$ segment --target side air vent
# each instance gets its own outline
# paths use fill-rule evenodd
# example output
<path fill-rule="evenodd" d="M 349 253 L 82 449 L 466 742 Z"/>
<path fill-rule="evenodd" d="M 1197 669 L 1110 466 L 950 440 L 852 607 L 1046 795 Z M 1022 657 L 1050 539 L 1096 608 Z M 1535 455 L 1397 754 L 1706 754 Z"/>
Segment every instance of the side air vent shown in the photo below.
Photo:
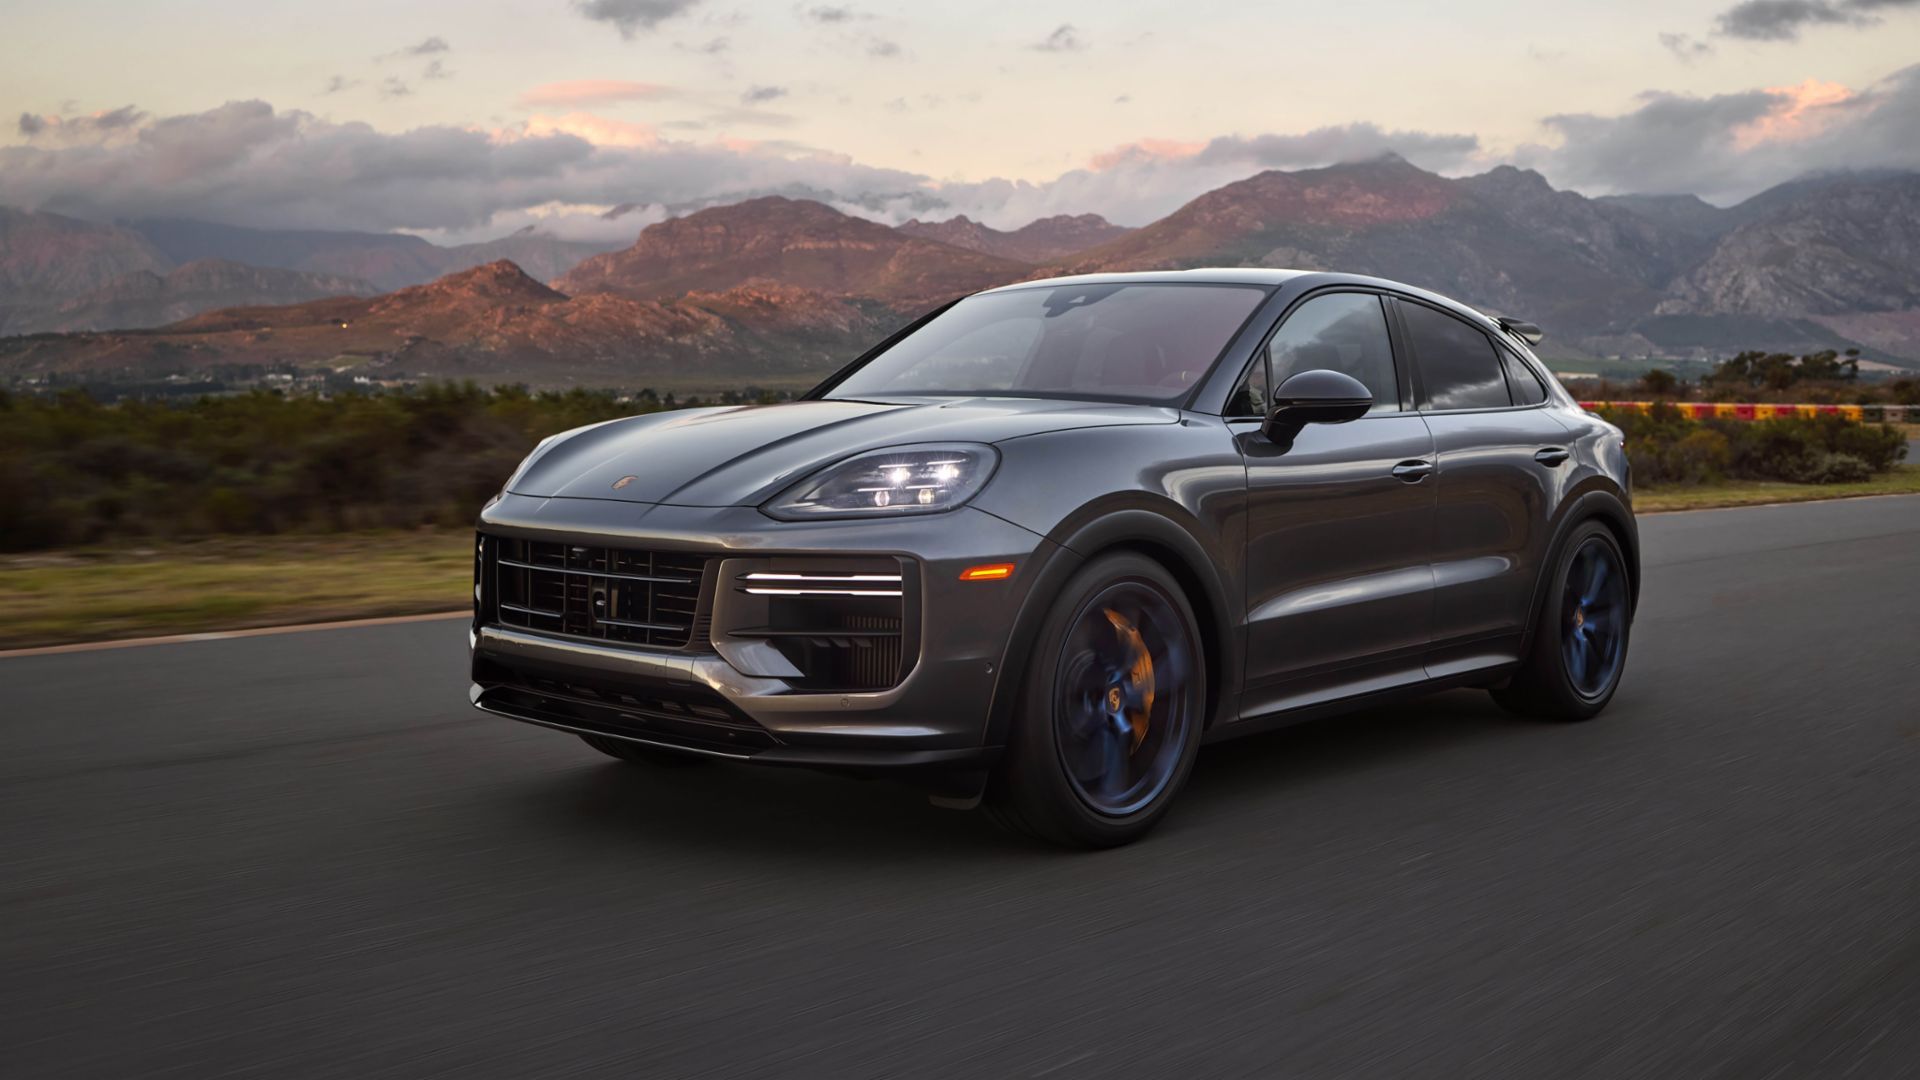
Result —
<path fill-rule="evenodd" d="M 720 587 L 715 604 L 713 634 L 716 648 L 749 674 L 782 678 L 797 690 L 817 692 L 886 690 L 898 684 L 910 670 L 918 654 L 918 580 L 916 563 L 898 558 L 831 559 L 727 559 L 720 571 Z"/>

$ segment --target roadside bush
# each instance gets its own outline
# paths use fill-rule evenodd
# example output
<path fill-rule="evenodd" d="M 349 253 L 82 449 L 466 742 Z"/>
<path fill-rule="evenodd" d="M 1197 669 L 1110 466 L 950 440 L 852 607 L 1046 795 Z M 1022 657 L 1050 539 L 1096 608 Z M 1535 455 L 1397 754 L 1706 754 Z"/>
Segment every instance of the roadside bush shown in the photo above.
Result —
<path fill-rule="evenodd" d="M 1602 410 L 1603 416 L 1623 429 L 1637 481 L 1657 485 L 1695 485 L 1729 479 L 1778 480 L 1801 483 L 1855 483 L 1893 468 L 1905 453 L 1905 439 L 1899 430 L 1885 424 L 1865 424 L 1834 416 L 1784 418 L 1753 422 L 1725 419 L 1691 420 L 1671 405 L 1660 403 L 1643 413 L 1636 410 Z"/>
<path fill-rule="evenodd" d="M 183 400 L 128 400 L 106 405 L 77 390 L 51 396 L 0 393 L 0 550 L 22 551 L 131 539 L 234 533 L 304 532 L 467 524 L 527 451 L 543 436 L 585 424 L 672 407 L 649 393 L 625 401 L 608 392 L 531 393 L 523 389 L 441 385 L 406 392 L 294 398 L 267 391 Z"/>
<path fill-rule="evenodd" d="M 1630 382 L 1606 378 L 1562 378 L 1581 400 L 1611 401 L 1672 399 L 1686 401 L 1834 404 L 1889 404 L 1920 405 L 1920 380 L 1910 375 L 1887 379 L 1861 376 L 1857 349 L 1843 354 L 1829 350 L 1799 355 L 1748 351 L 1718 363 L 1692 383 L 1665 369 L 1652 369 Z"/>
<path fill-rule="evenodd" d="M 1821 453 L 1812 459 L 1800 481 L 1808 483 L 1825 484 L 1861 482 L 1871 478 L 1873 471 L 1867 462 L 1853 455 L 1844 453 Z"/>

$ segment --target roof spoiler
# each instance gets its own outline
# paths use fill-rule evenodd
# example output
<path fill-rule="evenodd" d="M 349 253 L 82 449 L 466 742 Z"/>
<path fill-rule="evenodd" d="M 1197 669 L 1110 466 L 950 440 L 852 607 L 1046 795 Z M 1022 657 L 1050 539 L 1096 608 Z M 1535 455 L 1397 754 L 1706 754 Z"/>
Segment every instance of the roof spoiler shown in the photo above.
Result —
<path fill-rule="evenodd" d="M 1536 324 L 1510 317 L 1499 317 L 1497 323 L 1501 329 L 1515 336 L 1530 345 L 1537 345 L 1544 339 L 1543 331 Z"/>

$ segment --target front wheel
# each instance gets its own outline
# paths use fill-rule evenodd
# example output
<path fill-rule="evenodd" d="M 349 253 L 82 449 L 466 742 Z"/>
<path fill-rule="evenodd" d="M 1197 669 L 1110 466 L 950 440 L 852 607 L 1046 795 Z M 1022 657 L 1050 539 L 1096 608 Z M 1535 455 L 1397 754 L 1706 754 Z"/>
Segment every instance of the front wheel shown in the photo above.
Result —
<path fill-rule="evenodd" d="M 1622 550 L 1609 528 L 1591 520 L 1577 527 L 1563 548 L 1538 613 L 1529 655 L 1509 686 L 1492 692 L 1497 702 L 1510 711 L 1539 718 L 1568 721 L 1585 720 L 1597 715 L 1613 697 L 1624 669 L 1632 612 L 1631 591 Z"/>
<path fill-rule="evenodd" d="M 1182 589 L 1158 563 L 1137 554 L 1121 553 L 1098 558 L 1076 574 L 1053 607 L 1036 645 L 1009 743 L 1007 759 L 990 792 L 990 807 L 1003 824 L 1067 846 L 1110 847 L 1137 840 L 1158 822 L 1185 781 L 1199 744 L 1205 698 L 1205 664 L 1195 618 Z"/>

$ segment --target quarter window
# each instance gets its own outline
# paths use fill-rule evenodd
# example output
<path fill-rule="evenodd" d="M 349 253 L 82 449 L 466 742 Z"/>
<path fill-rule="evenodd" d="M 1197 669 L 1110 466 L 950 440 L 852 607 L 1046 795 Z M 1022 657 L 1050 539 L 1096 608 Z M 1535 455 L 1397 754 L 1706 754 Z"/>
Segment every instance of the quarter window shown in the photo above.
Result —
<path fill-rule="evenodd" d="M 1508 407 L 1512 403 L 1500 360 L 1488 335 L 1470 324 L 1434 309 L 1416 303 L 1402 303 L 1401 307 L 1420 375 L 1424 410 L 1445 410 Z"/>
<path fill-rule="evenodd" d="M 1547 398 L 1547 390 L 1531 367 L 1510 351 L 1502 349 L 1500 354 L 1506 366 L 1508 381 L 1513 401 L 1516 405 L 1529 406 L 1544 403 Z"/>
<path fill-rule="evenodd" d="M 1400 408 L 1396 375 L 1381 297 L 1364 293 L 1335 293 L 1312 298 L 1294 310 L 1269 341 L 1267 386 L 1277 388 L 1290 376 L 1307 370 L 1328 369 L 1348 374 L 1366 386 L 1373 396 L 1372 412 L 1394 412 Z"/>

